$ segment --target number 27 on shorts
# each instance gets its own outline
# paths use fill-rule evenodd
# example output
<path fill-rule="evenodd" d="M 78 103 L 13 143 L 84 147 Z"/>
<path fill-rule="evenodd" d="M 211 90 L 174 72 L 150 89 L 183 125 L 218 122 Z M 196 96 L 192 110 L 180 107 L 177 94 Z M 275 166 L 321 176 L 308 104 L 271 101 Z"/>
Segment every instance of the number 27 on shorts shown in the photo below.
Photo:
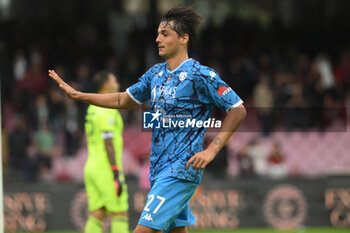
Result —
<path fill-rule="evenodd" d="M 157 195 L 156 198 L 157 200 L 158 198 L 159 202 L 155 209 L 153 210 L 153 214 L 156 214 L 157 212 L 164 203 L 166 199 L 167 198 L 162 197 Z M 145 211 L 149 212 L 150 210 L 149 208 L 151 204 L 154 200 L 155 198 L 154 194 L 150 194 L 152 195 L 149 195 L 147 203 L 144 209 L 144 211 Z"/>

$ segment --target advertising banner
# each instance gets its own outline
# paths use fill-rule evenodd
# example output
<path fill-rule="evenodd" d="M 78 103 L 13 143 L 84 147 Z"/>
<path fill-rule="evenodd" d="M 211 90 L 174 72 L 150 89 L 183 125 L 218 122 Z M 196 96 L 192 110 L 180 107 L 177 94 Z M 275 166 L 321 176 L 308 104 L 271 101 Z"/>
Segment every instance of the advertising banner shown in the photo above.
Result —
<path fill-rule="evenodd" d="M 321 226 L 350 227 L 350 183 L 348 177 L 333 177 L 335 178 L 271 180 L 262 179 L 230 180 L 205 180 L 199 187 L 191 200 L 191 208 L 197 218 L 197 223 L 192 229 L 233 229 L 241 227 L 272 227 L 278 229 L 292 229 L 310 226 Z M 9 232 L 18 231 L 73 230 L 83 230 L 88 213 L 87 206 L 87 197 L 83 184 L 34 184 L 5 184 L 4 195 L 4 202 L 5 230 Z M 127 179 L 129 187 L 130 221 L 130 228 L 133 229 L 136 225 L 141 212 L 146 204 L 148 191 L 142 191 L 138 189 L 138 185 L 136 179 Z M 109 220 L 106 220 L 105 229 L 109 229 Z"/>

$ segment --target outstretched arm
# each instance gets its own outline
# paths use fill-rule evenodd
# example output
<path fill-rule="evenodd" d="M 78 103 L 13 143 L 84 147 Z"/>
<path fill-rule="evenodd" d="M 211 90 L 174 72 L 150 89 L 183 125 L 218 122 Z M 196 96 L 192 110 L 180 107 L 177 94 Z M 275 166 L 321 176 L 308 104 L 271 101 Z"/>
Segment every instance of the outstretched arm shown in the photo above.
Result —
<path fill-rule="evenodd" d="M 220 131 L 211 144 L 205 150 L 195 154 L 192 158 L 189 159 L 186 168 L 186 169 L 190 168 L 191 163 L 193 168 L 197 170 L 202 169 L 206 167 L 208 163 L 212 161 L 220 150 L 226 143 L 233 134 L 244 119 L 246 115 L 246 111 L 242 103 L 241 105 L 233 109 L 229 110 L 224 120 L 222 127 Z"/>
<path fill-rule="evenodd" d="M 126 92 L 122 92 L 107 94 L 103 94 L 85 93 L 78 91 L 73 88 L 61 79 L 54 70 L 49 70 L 49 75 L 70 98 L 90 104 L 98 106 L 107 108 L 126 109 L 130 108 L 136 105 L 136 104 L 129 96 Z"/>

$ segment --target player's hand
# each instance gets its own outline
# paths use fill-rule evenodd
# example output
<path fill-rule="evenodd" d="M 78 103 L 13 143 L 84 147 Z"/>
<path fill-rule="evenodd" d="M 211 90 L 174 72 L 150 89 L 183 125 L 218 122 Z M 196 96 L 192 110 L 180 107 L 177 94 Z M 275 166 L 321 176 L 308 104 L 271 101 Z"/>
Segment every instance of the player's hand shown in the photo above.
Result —
<path fill-rule="evenodd" d="M 216 154 L 208 150 L 204 150 L 195 154 L 194 156 L 189 159 L 186 166 L 186 170 L 192 165 L 193 169 L 197 170 L 204 169 L 208 164 L 210 162 L 214 159 Z"/>
<path fill-rule="evenodd" d="M 65 92 L 67 96 L 73 99 L 78 99 L 79 93 L 78 91 L 77 91 L 61 79 L 57 73 L 53 70 L 49 70 L 48 72 L 50 77 L 58 84 L 61 89 Z"/>
<path fill-rule="evenodd" d="M 119 171 L 117 166 L 112 166 L 112 168 L 114 175 L 114 182 L 116 190 L 117 197 L 118 196 L 120 196 L 123 190 L 122 185 L 122 183 L 119 178 Z"/>
<path fill-rule="evenodd" d="M 122 182 L 119 180 L 120 179 L 115 177 L 114 181 L 115 185 L 116 191 L 117 196 L 120 196 L 123 190 L 122 186 Z"/>

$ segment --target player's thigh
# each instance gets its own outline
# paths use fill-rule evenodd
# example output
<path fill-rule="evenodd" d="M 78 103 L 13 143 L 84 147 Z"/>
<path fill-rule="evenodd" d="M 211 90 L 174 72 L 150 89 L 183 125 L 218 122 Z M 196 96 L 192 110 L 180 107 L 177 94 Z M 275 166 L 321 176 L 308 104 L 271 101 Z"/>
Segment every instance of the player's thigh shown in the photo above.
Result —
<path fill-rule="evenodd" d="M 88 172 L 90 171 L 85 171 L 84 174 L 84 179 L 85 187 L 88 198 L 88 208 L 90 212 L 100 209 L 104 206 L 104 205 L 103 201 L 99 192 L 99 188 L 95 185 L 96 181 L 94 179 L 96 178 Z"/>
<path fill-rule="evenodd" d="M 104 221 L 103 220 L 106 216 L 106 210 L 103 208 L 101 208 L 90 212 L 89 215 L 94 217 L 95 218 L 99 219 L 100 221 Z"/>
<path fill-rule="evenodd" d="M 176 227 L 169 231 L 171 232 L 168 233 L 188 233 L 188 230 L 186 226 L 182 226 L 184 227 Z"/>
<path fill-rule="evenodd" d="M 107 190 L 104 190 L 103 201 L 105 204 L 106 209 L 108 213 L 116 213 L 127 212 L 129 207 L 128 200 L 128 192 L 127 185 L 123 183 L 123 188 L 122 192 L 120 196 L 117 195 L 114 185 L 114 183 L 112 183 L 112 189 L 108 188 Z"/>
<path fill-rule="evenodd" d="M 127 186 L 124 182 L 122 192 L 120 196 L 118 196 L 116 191 L 115 186 L 113 174 L 110 170 L 103 170 L 105 171 L 100 171 L 98 175 L 96 174 L 94 179 L 95 181 L 95 186 L 97 189 L 104 207 L 106 208 L 108 214 L 109 213 L 114 213 L 125 212 L 127 211 L 129 207 L 128 202 L 128 191 Z"/>

